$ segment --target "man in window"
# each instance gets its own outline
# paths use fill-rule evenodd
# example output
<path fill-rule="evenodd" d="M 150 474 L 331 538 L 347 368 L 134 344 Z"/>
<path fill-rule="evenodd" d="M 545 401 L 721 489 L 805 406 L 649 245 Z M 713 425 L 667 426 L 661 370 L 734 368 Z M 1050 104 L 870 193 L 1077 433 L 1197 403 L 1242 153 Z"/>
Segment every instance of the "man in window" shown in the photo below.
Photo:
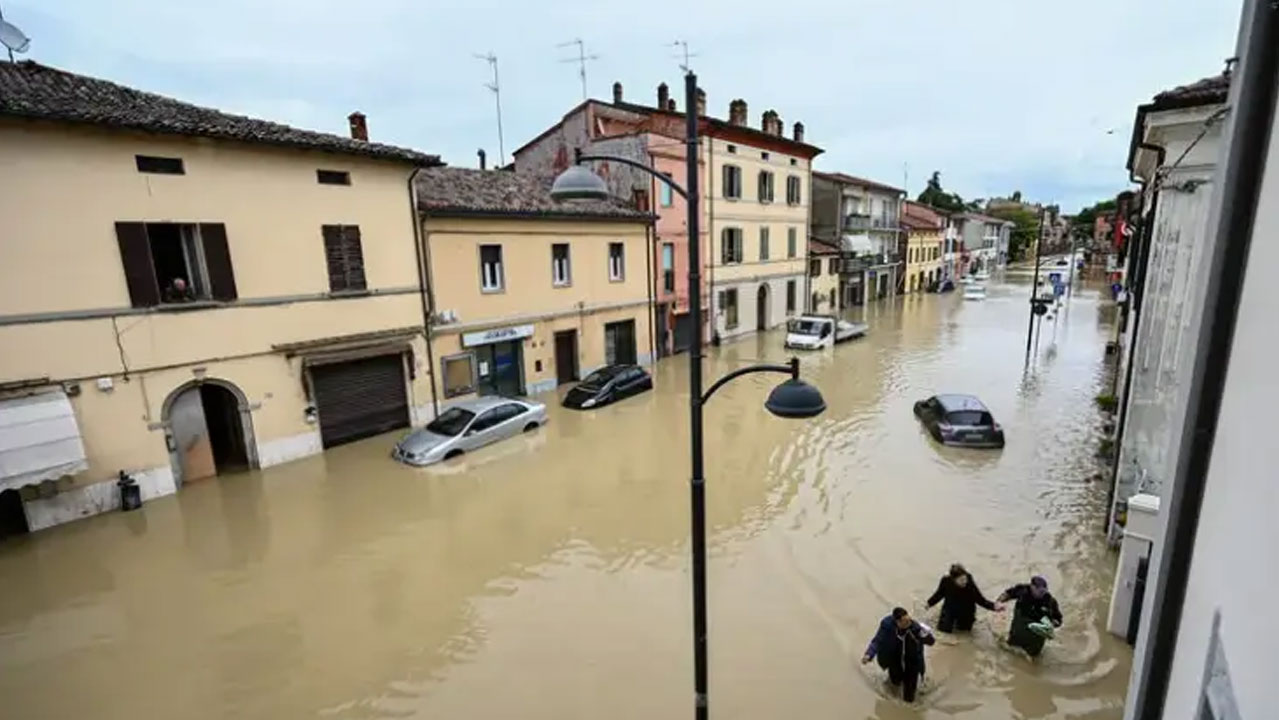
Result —
<path fill-rule="evenodd" d="M 166 288 L 164 294 L 164 302 L 169 303 L 176 303 L 191 302 L 196 299 L 194 292 L 185 279 L 181 277 L 174 277 Z"/>

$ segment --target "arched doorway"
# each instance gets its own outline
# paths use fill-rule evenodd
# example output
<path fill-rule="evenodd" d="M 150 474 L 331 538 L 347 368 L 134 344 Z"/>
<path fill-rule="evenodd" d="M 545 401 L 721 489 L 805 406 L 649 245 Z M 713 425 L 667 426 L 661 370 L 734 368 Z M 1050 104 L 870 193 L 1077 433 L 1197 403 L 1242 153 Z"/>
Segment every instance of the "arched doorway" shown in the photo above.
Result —
<path fill-rule="evenodd" d="M 768 315 L 769 305 L 769 293 L 768 286 L 766 283 L 760 285 L 757 292 L 757 330 L 766 330 L 769 326 L 769 319 Z"/>
<path fill-rule="evenodd" d="M 178 388 L 166 399 L 163 411 L 175 484 L 179 486 L 228 472 L 248 469 L 256 465 L 256 449 L 247 401 L 238 387 L 222 381 L 206 380 L 193 382 Z"/>

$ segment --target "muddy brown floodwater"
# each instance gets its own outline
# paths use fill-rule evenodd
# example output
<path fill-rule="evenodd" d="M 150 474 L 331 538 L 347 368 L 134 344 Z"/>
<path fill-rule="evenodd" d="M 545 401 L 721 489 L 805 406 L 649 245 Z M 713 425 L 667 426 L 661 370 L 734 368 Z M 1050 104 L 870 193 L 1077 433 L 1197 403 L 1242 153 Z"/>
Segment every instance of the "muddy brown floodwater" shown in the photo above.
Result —
<path fill-rule="evenodd" d="M 288 465 L 195 485 L 134 512 L 100 516 L 0 545 L 0 718 L 255 718 L 672 718 L 692 715 L 688 523 L 687 355 L 660 365 L 654 392 L 590 413 L 551 408 L 549 427 L 443 467 L 413 470 L 387 459 L 395 436 L 375 438 Z M 1088 481 L 1099 418 L 1091 400 L 1107 382 L 1102 351 L 1112 326 L 1096 289 L 1079 292 L 1057 322 L 1046 321 L 1033 367 L 1023 374 L 1027 286 L 1011 275 L 980 304 L 957 294 L 909 298 L 865 311 L 872 333 L 864 340 L 803 357 L 803 374 L 824 392 L 830 409 L 815 421 L 779 421 L 761 409 L 774 377 L 748 376 L 723 389 L 707 407 L 711 701 L 712 715 L 724 718 L 1120 718 L 1131 651 L 1103 630 L 1114 561 L 1100 534 L 1106 488 Z M 880 671 L 857 661 L 880 617 L 898 603 L 935 622 L 922 606 L 949 562 L 965 562 L 988 594 L 1042 572 L 1063 604 L 1066 624 L 1036 663 L 999 645 L 1008 617 L 982 613 L 972 635 L 942 639 L 931 652 L 921 702 L 909 707 L 889 696 Z M 944 390 L 979 394 L 1007 430 L 1007 449 L 989 452 L 942 449 L 921 430 L 910 412 L 913 400 Z M 711 351 L 709 378 L 755 359 L 782 360 L 782 335 L 774 332 Z"/>

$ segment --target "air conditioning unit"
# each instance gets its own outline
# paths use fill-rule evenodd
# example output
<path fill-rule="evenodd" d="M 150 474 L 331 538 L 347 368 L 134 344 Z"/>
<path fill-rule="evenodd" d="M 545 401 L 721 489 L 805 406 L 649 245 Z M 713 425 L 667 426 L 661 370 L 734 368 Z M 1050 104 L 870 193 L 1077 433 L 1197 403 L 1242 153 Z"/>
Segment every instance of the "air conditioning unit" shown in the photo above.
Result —
<path fill-rule="evenodd" d="M 458 319 L 456 311 L 452 310 L 441 310 L 436 312 L 433 318 L 434 322 L 442 325 L 456 323 Z"/>

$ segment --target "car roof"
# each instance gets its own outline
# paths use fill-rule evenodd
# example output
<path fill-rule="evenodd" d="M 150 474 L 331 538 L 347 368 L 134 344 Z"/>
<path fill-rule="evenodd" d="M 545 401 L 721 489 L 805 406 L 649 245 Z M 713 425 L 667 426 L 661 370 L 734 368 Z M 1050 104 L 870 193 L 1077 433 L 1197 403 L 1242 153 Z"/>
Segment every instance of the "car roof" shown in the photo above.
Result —
<path fill-rule="evenodd" d="M 976 397 L 971 395 L 957 394 L 941 394 L 933 396 L 947 411 L 966 410 L 988 411 L 988 408 Z"/>
<path fill-rule="evenodd" d="M 467 410 L 477 414 L 481 412 L 507 403 L 514 402 L 523 404 L 522 400 L 500 396 L 483 396 L 477 397 L 469 398 L 450 404 L 449 408 L 457 408 Z"/>

